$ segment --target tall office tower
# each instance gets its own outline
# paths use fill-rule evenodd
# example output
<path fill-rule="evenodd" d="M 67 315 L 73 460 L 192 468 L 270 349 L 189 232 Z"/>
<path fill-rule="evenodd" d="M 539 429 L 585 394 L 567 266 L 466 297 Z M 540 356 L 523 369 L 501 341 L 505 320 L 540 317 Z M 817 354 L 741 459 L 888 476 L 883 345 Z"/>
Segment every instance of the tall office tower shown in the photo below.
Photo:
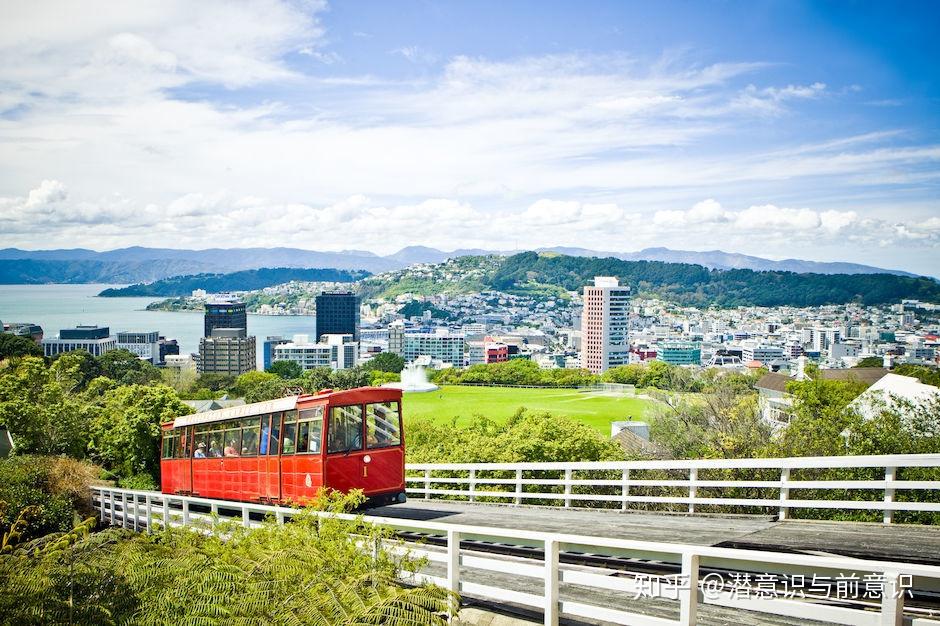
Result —
<path fill-rule="evenodd" d="M 316 299 L 316 336 L 317 340 L 325 334 L 353 335 L 354 341 L 359 341 L 360 309 L 360 299 L 351 292 L 322 292 Z"/>
<path fill-rule="evenodd" d="M 196 369 L 200 373 L 215 373 L 236 376 L 256 369 L 256 338 L 252 336 L 247 336 L 244 328 L 214 328 L 210 337 L 200 338 L 199 355 Z"/>
<path fill-rule="evenodd" d="M 582 366 L 594 373 L 601 373 L 612 367 L 629 364 L 630 360 L 628 327 L 630 296 L 630 287 L 620 286 L 617 277 L 595 277 L 594 286 L 588 286 L 584 288 L 582 323 Z"/>
<path fill-rule="evenodd" d="M 247 330 L 246 304 L 232 300 L 216 300 L 205 303 L 204 336 L 211 337 L 213 329 L 220 328 L 239 328 Z"/>

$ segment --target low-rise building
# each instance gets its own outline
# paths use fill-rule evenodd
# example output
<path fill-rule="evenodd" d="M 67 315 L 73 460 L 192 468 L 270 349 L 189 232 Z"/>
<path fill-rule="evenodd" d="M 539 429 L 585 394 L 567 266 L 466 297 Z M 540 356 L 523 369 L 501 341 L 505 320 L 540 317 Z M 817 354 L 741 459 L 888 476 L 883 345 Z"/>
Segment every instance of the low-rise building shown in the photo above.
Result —
<path fill-rule="evenodd" d="M 54 338 L 44 338 L 41 343 L 46 357 L 52 357 L 75 350 L 85 350 L 97 357 L 117 348 L 117 338 L 110 334 L 110 327 L 100 327 L 96 325 L 80 325 L 70 329 L 61 329 L 59 335 Z"/>
<path fill-rule="evenodd" d="M 158 331 L 135 332 L 123 331 L 117 333 L 117 348 L 127 350 L 136 355 L 139 359 L 147 361 L 154 365 L 160 364 L 161 360 L 160 339 Z"/>
<path fill-rule="evenodd" d="M 701 347 L 699 343 L 695 342 L 667 342 L 659 346 L 658 354 L 656 358 L 672 365 L 701 365 Z"/>
<path fill-rule="evenodd" d="M 358 359 L 359 345 L 351 334 L 324 334 L 319 342 L 311 342 L 308 335 L 300 334 L 294 336 L 292 341 L 273 346 L 273 361 L 288 361 L 296 363 L 306 370 L 322 367 L 328 367 L 334 370 L 341 370 L 355 367 Z"/>

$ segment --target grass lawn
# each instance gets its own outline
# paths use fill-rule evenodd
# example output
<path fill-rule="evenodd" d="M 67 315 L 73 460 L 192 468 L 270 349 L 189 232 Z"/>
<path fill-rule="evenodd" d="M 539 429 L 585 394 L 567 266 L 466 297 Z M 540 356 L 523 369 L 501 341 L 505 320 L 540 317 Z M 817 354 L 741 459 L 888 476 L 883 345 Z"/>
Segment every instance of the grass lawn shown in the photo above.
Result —
<path fill-rule="evenodd" d="M 594 392 L 587 392 L 570 389 L 517 389 L 513 388 L 446 386 L 436 392 L 405 394 L 403 401 L 403 412 L 406 420 L 424 418 L 439 423 L 448 423 L 456 415 L 459 425 L 466 425 L 472 422 L 477 415 L 483 415 L 495 421 L 505 421 L 521 407 L 536 411 L 545 411 L 574 418 L 609 436 L 611 421 L 642 418 L 656 411 L 657 403 L 645 399 Z"/>

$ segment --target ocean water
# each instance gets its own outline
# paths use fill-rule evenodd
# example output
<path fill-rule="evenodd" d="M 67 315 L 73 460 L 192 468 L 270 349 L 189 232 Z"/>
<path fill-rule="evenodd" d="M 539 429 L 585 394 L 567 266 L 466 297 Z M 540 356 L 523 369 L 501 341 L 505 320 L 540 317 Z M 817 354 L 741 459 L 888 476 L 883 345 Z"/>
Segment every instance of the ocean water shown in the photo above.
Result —
<path fill-rule="evenodd" d="M 95 295 L 104 289 L 121 285 L 89 284 L 50 284 L 46 285 L 0 285 L 0 322 L 29 322 L 41 325 L 47 338 L 57 335 L 60 329 L 82 324 L 93 324 L 110 327 L 112 335 L 119 331 L 159 331 L 162 336 L 179 341 L 181 354 L 198 352 L 199 340 L 203 333 L 203 315 L 197 312 L 179 312 L 145 311 L 146 305 L 161 298 L 138 297 L 122 298 L 100 298 Z M 289 337 L 295 334 L 315 335 L 315 316 L 274 316 L 248 315 L 248 333 L 257 337 L 257 355 L 259 369 L 262 364 L 262 343 L 267 336 L 279 335 Z"/>

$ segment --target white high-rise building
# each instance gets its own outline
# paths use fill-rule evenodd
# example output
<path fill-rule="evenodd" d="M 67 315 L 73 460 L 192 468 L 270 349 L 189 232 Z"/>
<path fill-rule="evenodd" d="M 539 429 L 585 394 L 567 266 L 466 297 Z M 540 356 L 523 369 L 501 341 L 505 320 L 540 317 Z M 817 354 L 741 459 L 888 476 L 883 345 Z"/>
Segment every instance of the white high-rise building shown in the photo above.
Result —
<path fill-rule="evenodd" d="M 630 305 L 630 287 L 620 286 L 617 277 L 595 277 L 593 286 L 585 286 L 582 320 L 582 366 L 594 373 L 601 373 L 612 367 L 629 364 L 630 360 L 628 325 Z"/>

